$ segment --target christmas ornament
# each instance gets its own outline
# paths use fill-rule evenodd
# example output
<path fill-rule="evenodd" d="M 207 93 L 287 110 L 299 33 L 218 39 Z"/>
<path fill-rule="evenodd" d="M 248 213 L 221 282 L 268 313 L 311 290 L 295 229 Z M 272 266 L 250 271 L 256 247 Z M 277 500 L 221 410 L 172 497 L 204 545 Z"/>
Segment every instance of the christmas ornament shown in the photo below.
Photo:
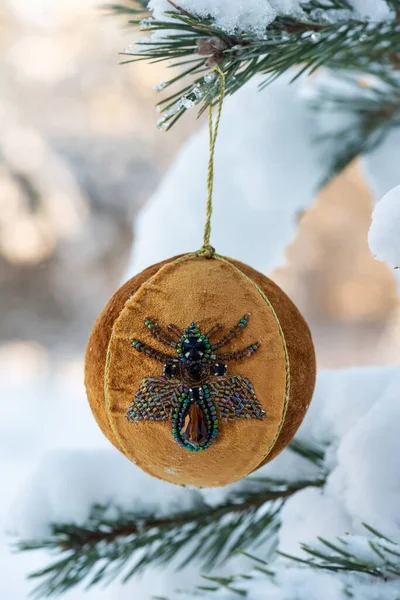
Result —
<path fill-rule="evenodd" d="M 221 78 L 221 95 L 215 127 L 209 110 L 210 148 L 207 213 L 203 247 L 200 251 L 173 258 L 150 267 L 129 281 L 117 291 L 97 320 L 88 343 L 85 365 L 85 381 L 89 402 L 99 425 L 110 441 L 131 460 L 151 475 L 174 483 L 200 486 L 219 486 L 238 480 L 272 459 L 287 445 L 300 425 L 311 399 L 315 381 L 315 356 L 310 332 L 304 320 L 292 302 L 274 282 L 245 264 L 217 254 L 209 244 L 212 206 L 213 157 L 224 92 L 223 74 L 216 68 Z"/>

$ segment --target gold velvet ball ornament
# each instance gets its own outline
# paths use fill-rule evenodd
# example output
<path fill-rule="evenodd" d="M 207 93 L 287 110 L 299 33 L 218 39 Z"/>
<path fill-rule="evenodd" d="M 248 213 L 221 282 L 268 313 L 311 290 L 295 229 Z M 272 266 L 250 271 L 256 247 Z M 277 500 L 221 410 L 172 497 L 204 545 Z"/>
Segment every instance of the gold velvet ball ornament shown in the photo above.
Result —
<path fill-rule="evenodd" d="M 311 335 L 307 325 L 294 304 L 274 282 L 250 267 L 235 260 L 216 255 L 211 258 L 196 254 L 188 254 L 153 265 L 130 280 L 116 292 L 95 323 L 86 351 L 85 380 L 88 398 L 95 417 L 104 434 L 129 459 L 149 474 L 172 483 L 200 486 L 221 486 L 238 480 L 271 460 L 288 444 L 302 421 L 311 400 L 315 381 L 315 357 Z"/>

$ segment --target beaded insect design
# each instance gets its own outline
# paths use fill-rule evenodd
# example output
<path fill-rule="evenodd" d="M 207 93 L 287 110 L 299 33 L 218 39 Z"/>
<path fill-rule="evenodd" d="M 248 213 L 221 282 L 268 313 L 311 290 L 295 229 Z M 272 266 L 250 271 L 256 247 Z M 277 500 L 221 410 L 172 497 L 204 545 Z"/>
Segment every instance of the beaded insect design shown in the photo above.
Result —
<path fill-rule="evenodd" d="M 227 369 L 225 361 L 238 360 L 251 356 L 260 346 L 260 342 L 256 342 L 239 351 L 219 354 L 214 351 L 224 346 L 244 328 L 250 315 L 246 314 L 219 342 L 211 343 L 211 339 L 223 325 L 217 324 L 204 334 L 194 322 L 183 332 L 170 323 L 167 333 L 155 322 L 146 318 L 145 323 L 153 337 L 163 344 L 175 349 L 177 356 L 172 356 L 156 350 L 137 340 L 131 340 L 132 347 L 164 364 L 162 377 L 144 378 L 127 412 L 127 420 L 131 422 L 148 421 L 163 421 L 172 416 L 172 434 L 175 440 L 182 448 L 192 451 L 206 450 L 216 440 L 220 421 L 227 422 L 245 418 L 264 419 L 266 415 L 255 394 L 252 384 L 245 378 L 241 376 L 226 377 Z"/>

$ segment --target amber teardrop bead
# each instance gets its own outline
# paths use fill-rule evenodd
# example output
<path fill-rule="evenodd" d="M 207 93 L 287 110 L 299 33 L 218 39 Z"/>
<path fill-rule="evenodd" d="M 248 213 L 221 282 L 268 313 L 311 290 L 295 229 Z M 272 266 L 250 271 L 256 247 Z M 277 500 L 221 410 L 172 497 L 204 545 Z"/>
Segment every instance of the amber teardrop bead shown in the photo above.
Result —
<path fill-rule="evenodd" d="M 181 432 L 183 438 L 186 443 L 197 445 L 207 441 L 208 437 L 208 432 L 206 415 L 201 407 L 198 403 L 194 402 L 189 408 L 184 420 L 183 426 Z"/>

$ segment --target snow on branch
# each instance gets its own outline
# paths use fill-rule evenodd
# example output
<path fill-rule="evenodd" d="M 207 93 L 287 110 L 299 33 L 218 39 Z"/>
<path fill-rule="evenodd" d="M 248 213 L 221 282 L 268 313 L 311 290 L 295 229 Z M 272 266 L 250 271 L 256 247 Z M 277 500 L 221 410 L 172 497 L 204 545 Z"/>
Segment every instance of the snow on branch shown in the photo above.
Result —
<path fill-rule="evenodd" d="M 322 66 L 342 70 L 355 70 L 376 75 L 382 78 L 393 69 L 397 69 L 397 53 L 391 50 L 399 46 L 400 32 L 396 21 L 400 8 L 397 1 L 374 0 L 365 3 L 358 0 L 334 0 L 327 2 L 320 0 L 250 0 L 246 2 L 226 0 L 184 0 L 180 3 L 170 0 L 151 0 L 148 14 L 144 2 L 139 2 L 139 17 L 130 22 L 151 37 L 139 37 L 125 50 L 126 62 L 142 61 L 169 61 L 169 66 L 179 67 L 177 74 L 155 86 L 156 91 L 171 90 L 158 104 L 161 114 L 159 128 L 168 129 L 188 110 L 197 105 L 200 109 L 199 114 L 218 100 L 219 84 L 208 72 L 217 64 L 225 74 L 227 95 L 233 94 L 257 74 L 263 74 L 263 87 L 291 68 L 295 68 L 294 77 L 313 72 Z M 113 10 L 119 13 L 125 9 L 119 5 L 112 5 Z"/>
<path fill-rule="evenodd" d="M 153 12 L 154 18 L 161 18 L 175 6 L 177 10 L 183 9 L 204 19 L 210 18 L 216 26 L 227 33 L 232 34 L 243 31 L 252 32 L 258 35 L 264 35 L 267 26 L 279 16 L 289 15 L 293 18 L 306 19 L 308 12 L 306 7 L 315 4 L 314 16 L 321 15 L 323 9 L 318 7 L 318 3 L 314 3 L 307 0 L 248 0 L 244 2 L 240 0 L 179 0 L 172 2 L 168 0 L 150 0 L 149 7 Z M 345 15 L 351 18 L 354 14 L 361 19 L 366 19 L 372 22 L 378 22 L 393 19 L 393 11 L 385 0 L 351 0 L 347 3 L 336 3 L 336 13 L 331 12 L 332 18 L 343 19 Z M 329 16 L 329 3 L 325 3 L 325 13 Z M 341 5 L 344 7 L 341 14 L 337 7 Z M 335 10 L 335 3 L 331 2 L 331 10 Z"/>
<path fill-rule="evenodd" d="M 318 162 L 317 152 L 312 143 L 307 109 L 299 95 L 299 89 L 296 84 L 291 87 L 287 86 L 287 78 L 283 77 L 270 86 L 263 95 L 259 93 L 254 81 L 225 102 L 215 153 L 214 209 L 212 223 L 212 243 L 219 253 L 232 256 L 251 264 L 255 268 L 265 272 L 284 262 L 285 247 L 294 237 L 301 214 L 313 202 L 317 183 L 322 177 L 322 171 Z M 183 146 L 174 164 L 166 175 L 159 188 L 143 209 L 136 221 L 132 259 L 126 277 L 130 277 L 149 265 L 174 254 L 195 250 L 200 247 L 205 213 L 206 185 L 206 170 L 208 150 L 207 132 L 204 128 Z"/>
<path fill-rule="evenodd" d="M 267 26 L 276 18 L 279 13 L 291 13 L 301 16 L 302 12 L 299 0 L 249 0 L 245 2 L 232 0 L 182 0 L 172 3 L 167 0 L 150 0 L 149 7 L 153 12 L 154 18 L 160 19 L 175 6 L 182 9 L 194 14 L 203 19 L 211 18 L 214 25 L 229 34 L 246 31 L 251 32 L 258 36 L 263 35 Z"/>
<path fill-rule="evenodd" d="M 388 569 L 398 569 L 397 555 L 380 560 L 376 551 L 386 553 L 382 546 L 396 553 L 400 537 L 400 475 L 399 471 L 400 439 L 398 435 L 400 368 L 396 366 L 323 372 L 319 374 L 315 397 L 293 448 L 285 450 L 279 457 L 241 482 L 215 490 L 197 490 L 175 487 L 147 476 L 112 449 L 100 456 L 82 453 L 54 457 L 35 477 L 19 502 L 18 518 L 19 548 L 25 550 L 46 549 L 56 555 L 55 562 L 37 574 L 40 596 L 64 591 L 83 581 L 93 584 L 118 577 L 136 581 L 135 573 L 161 566 L 169 572 L 171 581 L 176 582 L 171 571 L 177 569 L 188 590 L 200 583 L 199 575 L 206 568 L 213 581 L 203 585 L 218 588 L 214 581 L 223 581 L 225 589 L 235 587 L 227 570 L 234 560 L 236 572 L 248 567 L 248 557 L 243 563 L 238 552 L 243 549 L 269 563 L 265 570 L 276 574 L 278 599 L 292 600 L 294 588 L 302 582 L 298 596 L 302 600 L 320 600 L 320 596 L 310 593 L 314 586 L 329 586 L 332 600 L 344 600 L 342 579 L 331 579 L 328 565 L 337 568 L 345 559 L 347 570 L 358 576 L 371 576 L 383 582 L 382 595 L 362 596 L 359 592 L 368 590 L 369 581 L 355 588 L 356 600 L 395 600 Z M 248 590 L 250 599 L 257 598 L 266 581 L 255 578 Z M 275 556 L 274 549 L 303 561 L 301 568 Z M 314 559 L 318 551 L 323 572 L 318 575 L 304 563 Z M 352 558 L 343 555 L 347 546 L 332 547 L 347 532 L 353 537 L 346 537 Z M 154 595 L 158 578 L 150 583 L 140 600 L 148 600 Z M 375 555 L 375 568 L 362 569 L 359 564 Z M 374 540 L 376 550 L 367 550 L 374 531 L 382 532 L 380 540 Z M 172 599 L 176 586 L 164 591 Z M 382 569 L 383 577 L 376 576 L 375 569 Z"/>
<path fill-rule="evenodd" d="M 400 546 L 373 528 L 365 525 L 365 536 L 348 535 L 331 539 L 320 538 L 314 545 L 303 544 L 304 558 L 283 553 L 278 554 L 286 560 L 279 560 L 272 564 L 255 555 L 245 555 L 253 561 L 253 571 L 226 577 L 220 576 L 205 577 L 205 583 L 199 587 L 200 600 L 208 600 L 208 593 L 224 591 L 223 600 L 234 600 L 239 596 L 254 600 L 264 596 L 260 594 L 271 586 L 274 591 L 274 600 L 321 600 L 321 598 L 332 600 L 346 600 L 350 598 L 357 600 L 397 600 L 400 581 Z"/>

